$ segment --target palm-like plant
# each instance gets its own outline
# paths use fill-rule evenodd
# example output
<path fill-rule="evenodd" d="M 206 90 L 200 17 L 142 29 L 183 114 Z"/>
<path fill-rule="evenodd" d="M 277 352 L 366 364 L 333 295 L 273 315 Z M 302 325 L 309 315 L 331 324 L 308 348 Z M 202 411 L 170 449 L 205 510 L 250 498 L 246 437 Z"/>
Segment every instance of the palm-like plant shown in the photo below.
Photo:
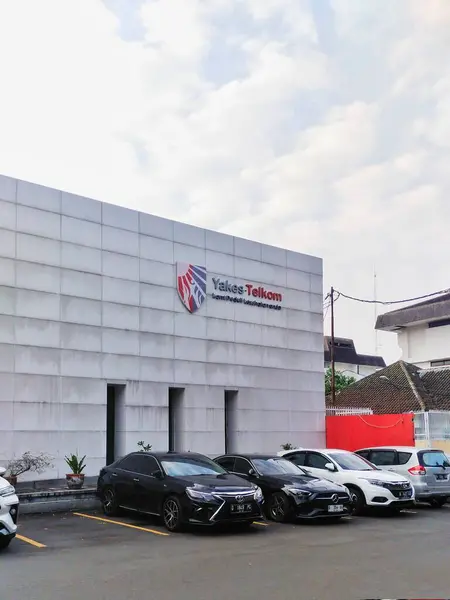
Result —
<path fill-rule="evenodd" d="M 65 457 L 65 461 L 68 466 L 73 474 L 77 475 L 81 475 L 86 466 L 85 461 L 86 455 L 80 458 L 77 454 L 72 454 Z"/>

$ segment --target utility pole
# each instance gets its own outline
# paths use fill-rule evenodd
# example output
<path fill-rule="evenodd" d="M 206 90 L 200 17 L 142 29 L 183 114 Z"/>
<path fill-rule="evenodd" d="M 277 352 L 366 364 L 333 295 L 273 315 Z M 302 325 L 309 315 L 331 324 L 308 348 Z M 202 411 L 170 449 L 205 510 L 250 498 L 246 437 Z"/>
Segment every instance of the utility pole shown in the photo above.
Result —
<path fill-rule="evenodd" d="M 331 287 L 330 296 L 331 320 L 331 342 L 330 351 L 331 373 L 331 386 L 332 402 L 332 406 L 335 406 L 336 393 L 335 378 L 335 344 L 334 321 L 334 289 L 335 288 Z"/>

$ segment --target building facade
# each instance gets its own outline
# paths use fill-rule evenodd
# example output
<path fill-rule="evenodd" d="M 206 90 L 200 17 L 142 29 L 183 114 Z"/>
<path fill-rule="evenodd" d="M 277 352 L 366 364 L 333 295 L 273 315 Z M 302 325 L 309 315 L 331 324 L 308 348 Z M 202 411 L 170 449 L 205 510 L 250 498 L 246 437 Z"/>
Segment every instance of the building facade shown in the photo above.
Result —
<path fill-rule="evenodd" d="M 95 475 L 106 462 L 135 449 L 141 440 L 158 450 L 189 450 L 214 455 L 229 451 L 276 452 L 284 442 L 314 446 L 324 444 L 325 414 L 323 364 L 322 259 L 256 243 L 5 177 L 0 177 L 0 401 L 2 406 L 0 458 L 3 462 L 26 451 L 50 453 L 55 466 L 40 477 L 62 478 L 67 470 L 63 457 L 72 451 L 87 456 L 87 475 Z"/>
<path fill-rule="evenodd" d="M 389 312 L 379 316 L 376 325 L 378 330 L 396 332 L 398 343 L 402 353 L 402 360 L 422 368 L 450 366 L 450 292 L 401 309 Z"/>
<path fill-rule="evenodd" d="M 335 370 L 358 380 L 372 374 L 386 366 L 384 359 L 380 356 L 361 354 L 357 353 L 353 339 L 334 337 L 334 350 Z M 330 336 L 324 336 L 324 365 L 326 371 L 331 365 L 331 346 L 332 340 Z"/>

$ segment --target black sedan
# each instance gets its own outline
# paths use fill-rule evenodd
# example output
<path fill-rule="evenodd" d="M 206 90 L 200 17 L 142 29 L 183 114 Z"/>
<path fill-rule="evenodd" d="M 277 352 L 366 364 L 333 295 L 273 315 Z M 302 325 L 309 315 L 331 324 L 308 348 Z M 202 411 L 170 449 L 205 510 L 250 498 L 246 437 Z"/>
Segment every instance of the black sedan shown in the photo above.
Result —
<path fill-rule="evenodd" d="M 267 516 L 276 522 L 283 522 L 299 518 L 306 519 L 338 517 L 349 516 L 353 510 L 353 501 L 347 488 L 343 485 L 314 477 L 308 474 L 302 469 L 291 462 L 278 456 L 247 454 L 245 455 L 226 455 L 216 458 L 215 462 L 231 473 L 245 478 L 250 482 L 261 488 L 264 496 Z"/>
<path fill-rule="evenodd" d="M 239 523 L 249 526 L 253 521 L 262 519 L 261 507 L 263 500 L 262 491 L 258 486 L 224 470 L 221 466 L 201 454 L 191 453 L 160 453 L 136 452 L 127 455 L 101 470 L 99 475 L 97 492 L 102 502 L 104 513 L 109 516 L 113 516 L 122 508 L 161 517 L 166 528 L 170 531 L 179 531 L 186 524 L 213 525 L 221 523 Z"/>

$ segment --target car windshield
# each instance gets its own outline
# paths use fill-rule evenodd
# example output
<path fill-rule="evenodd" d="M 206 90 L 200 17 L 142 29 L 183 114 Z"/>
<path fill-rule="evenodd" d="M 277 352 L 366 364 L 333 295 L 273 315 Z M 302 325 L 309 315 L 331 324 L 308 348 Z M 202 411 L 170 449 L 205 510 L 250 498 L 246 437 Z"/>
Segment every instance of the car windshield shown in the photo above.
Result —
<path fill-rule="evenodd" d="M 269 458 L 267 459 L 259 458 L 253 460 L 254 465 L 259 472 L 263 475 L 291 474 L 298 475 L 307 475 L 304 471 L 288 460 L 280 458 Z"/>
<path fill-rule="evenodd" d="M 227 472 L 220 466 L 206 457 L 185 457 L 175 456 L 173 457 L 167 457 L 161 460 L 162 467 L 168 476 L 179 477 L 205 475 L 220 475 Z"/>
<path fill-rule="evenodd" d="M 379 470 L 379 469 L 363 458 L 355 454 L 351 453 L 332 453 L 328 455 L 344 470 L 351 470 L 364 471 Z"/>

